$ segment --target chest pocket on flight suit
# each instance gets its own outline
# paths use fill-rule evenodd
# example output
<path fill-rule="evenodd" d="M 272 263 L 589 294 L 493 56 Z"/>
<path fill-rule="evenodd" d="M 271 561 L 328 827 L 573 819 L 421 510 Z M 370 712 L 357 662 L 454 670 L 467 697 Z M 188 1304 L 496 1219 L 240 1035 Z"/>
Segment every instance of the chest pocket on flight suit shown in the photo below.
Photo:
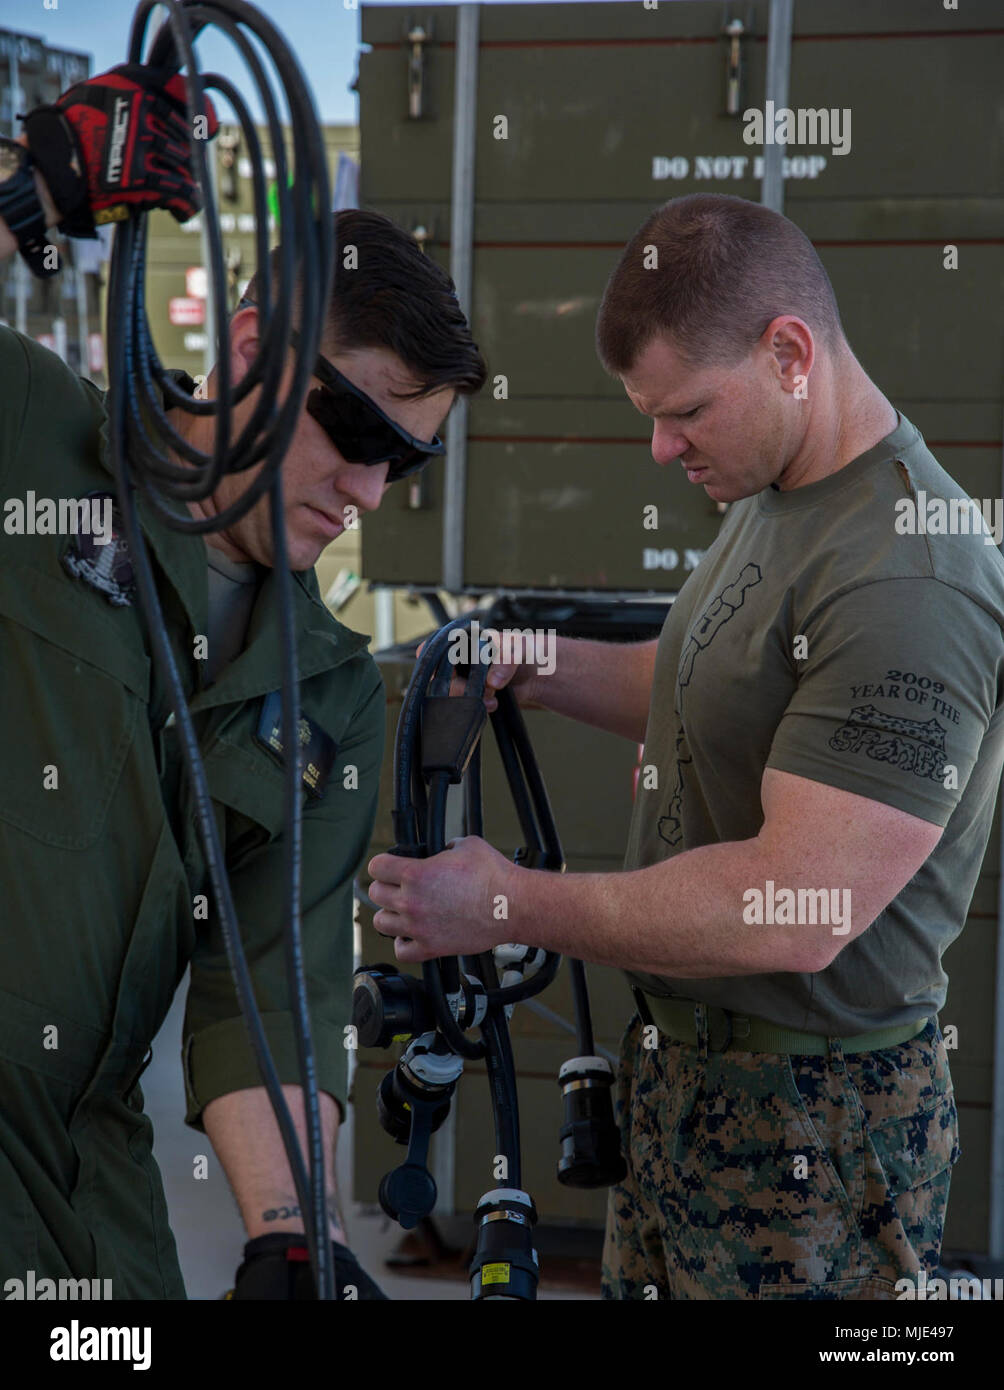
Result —
<path fill-rule="evenodd" d="M 279 839 L 283 832 L 284 773 L 282 768 L 252 741 L 252 730 L 259 711 L 260 699 L 252 699 L 247 704 L 227 712 L 207 740 L 200 742 L 211 797 L 215 806 L 228 872 L 236 872 L 250 855 Z M 201 857 L 201 838 L 193 820 L 190 824 L 190 834 L 195 836 L 198 847 L 190 845 L 189 854 Z M 304 795 L 300 805 L 307 805 Z"/>
<path fill-rule="evenodd" d="M 285 767 L 281 758 L 265 750 L 255 736 L 261 725 L 263 702 L 257 697 L 223 718 L 203 752 L 211 796 L 234 814 L 228 814 L 227 860 L 231 868 L 237 868 L 247 853 L 279 838 L 284 830 Z M 332 761 L 343 736 L 344 711 L 330 710 L 327 718 L 334 716 L 336 727 L 330 730 L 311 719 L 317 740 L 323 741 Z M 306 782 L 300 779 L 301 808 L 304 812 L 319 798 L 309 793 Z M 322 785 L 319 795 L 322 800 L 326 789 Z M 331 769 L 325 766 L 325 778 Z"/>
<path fill-rule="evenodd" d="M 0 780 L 0 818 L 46 844 L 70 850 L 86 849 L 98 839 L 135 735 L 140 706 L 146 700 L 149 683 L 149 659 L 130 647 L 113 621 L 93 608 L 97 596 L 74 593 L 71 586 L 29 567 L 8 566 L 0 574 L 0 726 L 4 738 L 3 776 Z"/>

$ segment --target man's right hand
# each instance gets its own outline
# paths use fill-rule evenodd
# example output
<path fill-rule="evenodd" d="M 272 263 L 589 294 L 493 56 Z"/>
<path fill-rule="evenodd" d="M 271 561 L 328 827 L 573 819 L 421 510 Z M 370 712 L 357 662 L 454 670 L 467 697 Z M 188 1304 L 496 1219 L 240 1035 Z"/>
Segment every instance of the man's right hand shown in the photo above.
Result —
<path fill-rule="evenodd" d="M 523 707 L 537 707 L 539 700 L 539 692 L 536 669 L 533 665 L 507 664 L 493 664 L 488 672 L 484 697 L 486 710 L 490 713 L 498 708 L 498 701 L 494 693 L 510 684 L 517 701 Z"/>
<path fill-rule="evenodd" d="M 54 104 L 37 107 L 23 118 L 25 140 L 61 218 L 60 228 L 69 235 L 94 237 L 96 224 L 123 220 L 134 213 L 165 207 L 181 223 L 201 209 L 200 189 L 192 176 L 190 140 L 194 134 L 211 140 L 219 126 L 210 98 L 205 97 L 204 129 L 189 130 L 183 76 L 138 64 L 124 64 L 70 88 Z"/>
<path fill-rule="evenodd" d="M 557 636 L 551 671 L 541 670 L 531 661 L 490 666 L 484 696 L 485 711 L 492 713 L 498 708 L 497 691 L 510 684 L 521 708 L 545 709 L 628 739 L 636 745 L 645 741 L 658 639 L 637 643 L 620 643 Z M 450 695 L 463 694 L 464 681 L 457 675 L 452 676 Z M 525 647 L 503 645 L 501 651 L 526 651 Z"/>

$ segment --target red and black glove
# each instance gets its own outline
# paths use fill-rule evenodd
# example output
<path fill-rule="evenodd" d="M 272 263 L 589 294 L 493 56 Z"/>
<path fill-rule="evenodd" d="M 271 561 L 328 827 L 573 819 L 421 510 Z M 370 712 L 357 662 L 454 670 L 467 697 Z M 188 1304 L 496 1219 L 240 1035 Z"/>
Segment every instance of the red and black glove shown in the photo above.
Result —
<path fill-rule="evenodd" d="M 235 1300 L 266 1300 L 299 1301 L 316 1300 L 316 1287 L 305 1236 L 293 1233 L 276 1233 L 255 1238 L 245 1245 L 243 1262 L 237 1271 L 234 1289 L 224 1297 Z M 387 1296 L 359 1264 L 354 1254 L 340 1242 L 332 1241 L 336 1297 L 340 1300 L 350 1296 L 359 1300 L 387 1300 Z"/>
<path fill-rule="evenodd" d="M 22 118 L 28 146 L 62 218 L 58 228 L 70 236 L 95 237 L 95 225 L 124 220 L 136 212 L 165 207 L 182 223 L 201 209 L 200 189 L 192 176 L 190 138 L 214 138 L 219 124 L 211 101 L 205 96 L 205 116 L 195 116 L 195 131 L 190 131 L 185 98 L 185 77 L 141 64 L 124 64 L 68 89 L 55 104 L 37 107 Z"/>

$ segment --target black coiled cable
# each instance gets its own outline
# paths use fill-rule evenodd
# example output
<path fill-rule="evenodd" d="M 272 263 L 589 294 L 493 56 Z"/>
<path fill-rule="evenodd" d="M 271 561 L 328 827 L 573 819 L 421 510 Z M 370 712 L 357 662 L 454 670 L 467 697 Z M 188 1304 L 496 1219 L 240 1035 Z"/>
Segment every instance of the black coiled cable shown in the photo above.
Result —
<path fill-rule="evenodd" d="M 309 86 L 293 53 L 267 16 L 242 0 L 159 0 L 170 11 L 146 58 L 154 69 L 186 72 L 194 172 L 201 190 L 217 338 L 217 394 L 213 400 L 193 399 L 167 376 L 154 347 L 145 306 L 146 216 L 117 224 L 111 259 L 108 309 L 110 446 L 118 499 L 154 657 L 168 686 L 235 989 L 259 1069 L 273 1106 L 296 1187 L 320 1300 L 336 1297 L 326 1206 L 324 1151 L 303 960 L 300 917 L 301 840 L 300 763 L 296 755 L 299 700 L 295 637 L 280 466 L 296 429 L 323 331 L 334 267 L 334 234 L 326 155 Z M 139 518 L 136 491 L 170 527 L 191 535 L 223 530 L 245 515 L 268 494 L 280 616 L 282 671 L 282 739 L 285 750 L 284 811 L 284 945 L 308 1137 L 309 1177 L 264 1032 L 246 962 L 200 750 L 168 634 Z M 253 364 L 237 386 L 231 385 L 225 269 L 222 242 L 199 120 L 206 122 L 205 90 L 219 92 L 233 107 L 249 152 L 253 175 L 261 341 Z M 281 235 L 278 272 L 273 286 L 267 243 L 268 216 L 261 146 L 247 106 L 232 83 L 218 73 L 200 74 L 192 42 L 210 24 L 228 35 L 245 60 L 265 111 L 274 163 Z M 261 463 L 261 470 L 236 502 L 208 519 L 172 507 L 212 496 L 223 477 Z M 213 452 L 197 450 L 169 420 L 167 408 L 214 419 Z M 251 38 L 270 56 L 285 102 L 294 160 L 288 168 L 283 128 L 272 85 Z M 158 0 L 142 0 L 133 22 L 128 61 L 141 62 L 148 19 Z M 297 283 L 302 303 L 294 370 L 285 396 L 279 390 L 292 334 Z M 258 386 L 261 394 L 236 440 L 232 440 L 234 408 Z"/>
<path fill-rule="evenodd" d="M 542 992 L 555 979 L 561 955 L 546 951 L 544 962 L 532 976 L 503 988 L 499 986 L 494 957 L 491 951 L 472 956 L 424 961 L 423 979 L 439 1032 L 458 1056 L 487 1061 L 498 1153 L 508 1160 L 508 1184 L 516 1189 L 522 1186 L 520 1140 L 515 1068 L 505 1007 Z M 486 615 L 472 611 L 446 624 L 425 643 L 405 694 L 395 737 L 393 821 L 397 841 L 393 852 L 422 859 L 445 849 L 446 802 L 450 773 L 433 771 L 427 799 L 422 768 L 422 707 L 425 699 L 447 697 L 456 669 L 449 650 L 453 635 Z M 544 783 L 515 697 L 509 686 L 497 691 L 498 707 L 490 716 L 498 750 L 526 844 L 528 862 L 564 866 L 563 852 Z M 466 1038 L 449 1007 L 448 995 L 459 986 L 460 965 L 484 984 L 488 1009 L 481 1025 L 482 1042 Z M 582 961 L 569 959 L 579 1056 L 592 1056 L 594 1044 L 585 972 Z M 479 736 L 463 774 L 466 833 L 484 837 Z M 474 652 L 463 694 L 483 699 L 489 663 Z"/>

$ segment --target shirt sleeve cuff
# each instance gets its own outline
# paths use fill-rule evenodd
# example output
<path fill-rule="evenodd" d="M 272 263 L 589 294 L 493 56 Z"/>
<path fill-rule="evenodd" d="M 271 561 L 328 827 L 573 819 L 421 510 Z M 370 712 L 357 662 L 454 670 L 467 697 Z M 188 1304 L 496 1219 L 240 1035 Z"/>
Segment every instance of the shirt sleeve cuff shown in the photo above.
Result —
<path fill-rule="evenodd" d="M 883 803 L 941 827 L 946 826 L 961 794 L 926 795 L 922 783 L 915 788 L 907 786 L 893 787 L 886 776 L 872 774 L 866 765 L 859 764 L 851 768 L 839 768 L 825 758 L 817 758 L 804 748 L 794 751 L 774 747 L 768 756 L 766 767 L 789 773 Z"/>
<path fill-rule="evenodd" d="M 187 1106 L 185 1123 L 203 1133 L 202 1111 L 209 1102 L 224 1094 L 264 1085 L 242 1017 L 223 1020 L 184 1038 L 182 1050 L 183 1071 Z M 331 1095 L 339 1105 L 340 1119 L 344 1121 L 348 1071 L 345 1033 L 336 1021 L 312 1019 L 312 1036 L 318 1089 Z M 281 1085 L 301 1085 L 292 1015 L 288 1010 L 261 1014 L 265 1036 Z"/>

